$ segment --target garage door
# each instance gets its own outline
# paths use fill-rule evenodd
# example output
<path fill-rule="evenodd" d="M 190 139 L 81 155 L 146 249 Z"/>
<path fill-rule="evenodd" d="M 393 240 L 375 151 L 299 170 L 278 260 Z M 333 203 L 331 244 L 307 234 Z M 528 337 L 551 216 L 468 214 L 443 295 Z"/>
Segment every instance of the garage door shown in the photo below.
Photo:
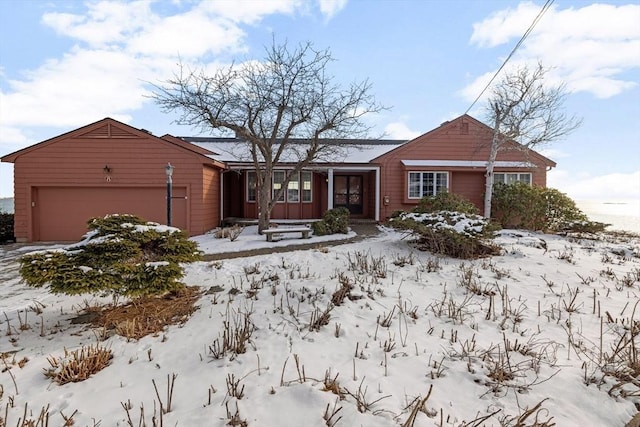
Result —
<path fill-rule="evenodd" d="M 99 217 L 109 214 L 133 214 L 150 221 L 166 224 L 167 217 L 166 198 L 166 187 L 146 187 L 102 188 L 80 187 L 40 187 L 33 190 L 33 223 L 34 241 L 78 241 L 87 231 L 86 222 L 93 217 Z M 172 225 L 187 230 L 187 204 L 185 187 L 174 187 L 172 205 Z"/>

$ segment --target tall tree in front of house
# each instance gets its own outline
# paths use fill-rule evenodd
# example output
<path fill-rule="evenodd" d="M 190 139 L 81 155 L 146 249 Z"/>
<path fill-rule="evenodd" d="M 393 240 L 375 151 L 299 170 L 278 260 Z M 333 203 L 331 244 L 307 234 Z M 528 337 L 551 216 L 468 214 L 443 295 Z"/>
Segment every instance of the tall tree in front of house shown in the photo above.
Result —
<path fill-rule="evenodd" d="M 486 169 L 484 212 L 485 217 L 490 217 L 493 186 L 493 170 L 498 153 L 507 149 L 515 149 L 514 141 L 520 144 L 519 148 L 525 151 L 562 138 L 580 126 L 582 120 L 564 113 L 564 102 L 567 94 L 564 85 L 550 86 L 544 81 L 548 71 L 539 62 L 535 68 L 523 66 L 504 76 L 493 88 L 487 103 L 488 122 L 493 124 L 490 153 Z"/>
<path fill-rule="evenodd" d="M 369 81 L 355 82 L 344 88 L 337 84 L 326 68 L 333 59 L 328 50 L 315 50 L 311 43 L 301 44 L 291 51 L 286 44 L 278 44 L 274 41 L 271 47 L 266 48 L 266 56 L 263 61 L 251 61 L 218 70 L 209 75 L 204 71 L 193 71 L 181 64 L 178 73 L 163 85 L 156 87 L 154 98 L 165 112 L 179 112 L 178 123 L 196 126 L 209 131 L 215 130 L 232 131 L 240 139 L 233 153 L 251 161 L 255 172 L 260 231 L 268 227 L 273 207 L 282 196 L 291 179 L 297 179 L 298 173 L 312 162 L 320 159 L 336 160 L 348 147 L 335 141 L 344 138 L 356 138 L 365 136 L 370 128 L 361 121 L 364 115 L 383 109 L 370 93 L 371 87 Z M 279 188 L 272 188 L 271 180 L 274 169 L 283 161 L 292 165 Z"/>

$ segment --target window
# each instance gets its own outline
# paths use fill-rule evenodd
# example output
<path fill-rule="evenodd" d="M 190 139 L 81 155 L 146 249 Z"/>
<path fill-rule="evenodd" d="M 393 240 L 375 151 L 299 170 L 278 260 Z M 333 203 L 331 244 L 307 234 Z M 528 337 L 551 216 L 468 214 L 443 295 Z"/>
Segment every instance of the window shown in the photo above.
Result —
<path fill-rule="evenodd" d="M 273 172 L 272 187 L 272 198 L 275 198 L 276 194 L 282 187 L 282 185 L 285 180 L 285 171 L 279 170 Z M 278 201 L 284 201 L 284 194 L 281 194 L 279 198 L 278 197 Z"/>
<path fill-rule="evenodd" d="M 291 177 L 287 187 L 287 202 L 292 202 L 294 203 L 299 202 L 300 192 L 299 193 L 300 186 L 299 179 L 299 175 L 291 175 Z"/>
<path fill-rule="evenodd" d="M 419 199 L 426 196 L 434 196 L 440 193 L 448 191 L 448 172 L 409 172 L 408 189 L 408 197 L 411 199 Z"/>
<path fill-rule="evenodd" d="M 493 173 L 493 179 L 494 183 L 511 184 L 516 182 L 520 182 L 531 185 L 531 173 Z"/>
<path fill-rule="evenodd" d="M 299 174 L 291 177 L 286 189 L 286 201 L 291 203 L 308 202 L 312 202 L 312 173 L 309 171 L 304 171 Z M 246 198 L 248 202 L 256 202 L 256 175 L 255 171 L 247 171 L 246 176 Z M 272 197 L 275 197 L 277 191 L 281 189 L 286 177 L 286 171 L 282 170 L 277 170 L 273 172 L 272 187 Z M 283 193 L 277 201 L 281 202 L 285 201 L 285 196 Z"/>
<path fill-rule="evenodd" d="M 292 176 L 287 188 L 287 201 L 291 203 L 297 203 L 301 201 L 299 197 L 302 197 L 302 202 L 311 202 L 311 183 L 312 175 L 310 171 L 304 171 L 296 176 Z"/>
<path fill-rule="evenodd" d="M 247 196 L 247 201 L 250 202 L 255 202 L 256 200 L 256 175 L 254 171 L 247 171 L 246 180 L 247 184 L 247 188 L 246 192 Z"/>
<path fill-rule="evenodd" d="M 301 179 L 300 179 L 302 191 L 302 202 L 312 202 L 312 173 L 309 171 L 302 171 L 301 174 Z"/>

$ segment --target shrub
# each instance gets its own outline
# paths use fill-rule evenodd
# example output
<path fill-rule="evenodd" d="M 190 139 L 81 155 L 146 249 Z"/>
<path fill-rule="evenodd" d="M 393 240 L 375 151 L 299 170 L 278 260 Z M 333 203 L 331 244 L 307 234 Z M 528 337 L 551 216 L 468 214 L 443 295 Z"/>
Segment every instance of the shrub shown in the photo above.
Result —
<path fill-rule="evenodd" d="M 48 285 L 51 292 L 72 295 L 88 293 L 120 295 L 132 297 L 156 295 L 185 287 L 179 280 L 183 275 L 183 270 L 179 263 L 195 261 L 202 258 L 195 243 L 188 240 L 186 234 L 178 229 L 148 222 L 131 215 L 112 215 L 101 218 L 93 218 L 88 223 L 89 231 L 81 242 L 63 249 L 43 251 L 24 255 L 20 260 L 20 273 L 28 285 L 38 287 Z"/>
<path fill-rule="evenodd" d="M 48 357 L 47 359 L 52 368 L 45 370 L 45 376 L 62 385 L 72 382 L 81 382 L 103 369 L 110 364 L 113 357 L 111 349 L 95 345 L 85 345 L 80 349 L 72 351 L 64 350 L 64 357 L 58 358 Z"/>
<path fill-rule="evenodd" d="M 14 214 L 0 212 L 0 243 L 5 243 L 9 242 L 14 241 Z"/>
<path fill-rule="evenodd" d="M 350 214 L 348 209 L 343 207 L 331 209 L 324 213 L 323 220 L 312 223 L 312 228 L 315 235 L 325 235 L 341 233 L 343 234 L 347 234 L 349 230 L 348 223 L 349 225 L 349 218 Z"/>
<path fill-rule="evenodd" d="M 607 224 L 589 221 L 588 217 L 577 207 L 574 201 L 565 194 L 555 189 L 517 182 L 513 184 L 496 184 L 493 191 L 492 206 L 492 216 L 505 228 L 522 228 L 532 230 L 539 230 L 551 232 L 566 231 L 589 231 L 594 232 L 603 231 Z"/>
<path fill-rule="evenodd" d="M 479 211 L 478 208 L 471 202 L 467 199 L 454 193 L 446 192 L 442 192 L 434 196 L 427 196 L 422 198 L 419 202 L 418 206 L 412 212 L 421 213 L 447 211 L 478 215 Z"/>
<path fill-rule="evenodd" d="M 410 231 L 418 238 L 413 242 L 418 249 L 457 258 L 472 259 L 499 253 L 499 248 L 487 241 L 496 229 L 495 223 L 477 215 L 467 214 L 456 212 L 442 211 L 440 212 L 419 214 L 415 213 L 405 213 L 390 221 L 391 226 L 398 229 Z"/>

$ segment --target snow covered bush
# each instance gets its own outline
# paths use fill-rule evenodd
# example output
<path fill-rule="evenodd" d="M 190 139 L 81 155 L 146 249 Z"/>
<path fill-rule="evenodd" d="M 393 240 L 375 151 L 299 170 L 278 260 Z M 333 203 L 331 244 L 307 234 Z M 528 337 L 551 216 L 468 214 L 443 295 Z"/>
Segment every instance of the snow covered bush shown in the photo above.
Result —
<path fill-rule="evenodd" d="M 604 231 L 608 224 L 590 221 L 587 216 L 576 205 L 574 201 L 565 194 L 555 189 L 517 182 L 512 184 L 496 184 L 493 191 L 492 216 L 505 228 L 521 228 L 535 231 L 556 232 L 561 231 L 594 232 Z"/>
<path fill-rule="evenodd" d="M 445 211 L 457 212 L 475 215 L 479 214 L 478 208 L 469 200 L 457 194 L 448 192 L 442 192 L 434 196 L 427 196 L 422 198 L 419 202 L 417 207 L 413 209 L 413 212 L 419 213 L 423 213 Z"/>
<path fill-rule="evenodd" d="M 183 275 L 183 270 L 179 263 L 196 261 L 202 258 L 195 242 L 188 240 L 186 234 L 178 229 L 145 221 L 133 215 L 111 215 L 103 218 L 93 218 L 88 223 L 89 231 L 80 242 L 66 248 L 36 252 L 25 255 L 20 259 L 20 274 L 27 284 L 35 287 L 48 286 L 51 292 L 70 295 L 83 294 L 108 294 L 135 297 L 155 295 L 183 288 L 183 284 L 179 282 Z"/>
<path fill-rule="evenodd" d="M 390 225 L 395 228 L 410 231 L 416 238 L 413 243 L 418 249 L 457 258 L 470 259 L 491 255 L 499 253 L 499 248 L 491 243 L 490 240 L 496 228 L 491 221 L 478 215 L 447 211 L 425 213 L 402 213 L 390 220 Z"/>

